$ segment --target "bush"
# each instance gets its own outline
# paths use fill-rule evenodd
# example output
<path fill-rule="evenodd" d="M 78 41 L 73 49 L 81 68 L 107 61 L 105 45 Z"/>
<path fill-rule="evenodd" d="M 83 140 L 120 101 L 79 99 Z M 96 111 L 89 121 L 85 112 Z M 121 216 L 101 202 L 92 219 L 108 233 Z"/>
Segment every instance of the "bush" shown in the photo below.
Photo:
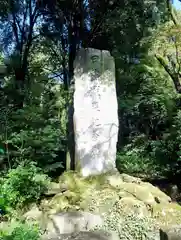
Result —
<path fill-rule="evenodd" d="M 61 172 L 63 167 L 62 163 L 64 162 L 65 142 L 66 140 L 64 131 L 62 130 L 58 116 L 46 116 L 39 106 L 33 106 L 26 106 L 25 108 L 15 111 L 11 108 L 6 114 L 7 110 L 0 107 L 0 147 L 4 150 L 5 154 L 1 154 L 2 160 L 0 160 L 7 168 L 16 168 L 20 163 L 29 162 L 35 161 L 41 169 L 46 173 L 58 170 Z M 3 166 L 0 164 L 0 168 Z"/>
<path fill-rule="evenodd" d="M 13 222 L 5 226 L 1 229 L 0 230 L 0 240 L 27 240 L 25 239 L 32 240 L 39 240 L 40 238 L 40 231 L 38 226 L 34 225 L 27 224 L 19 222 Z"/>
<path fill-rule="evenodd" d="M 149 156 L 146 149 L 149 143 L 147 139 L 146 140 L 144 135 L 139 135 L 141 136 L 134 137 L 134 138 L 130 143 L 123 147 L 121 151 L 118 151 L 116 160 L 117 168 L 119 172 L 123 172 L 128 174 L 137 175 L 142 175 L 144 174 L 148 176 L 149 175 L 157 175 L 158 173 L 158 166 L 155 162 L 155 158 L 151 156 Z"/>
<path fill-rule="evenodd" d="M 19 208 L 26 204 L 28 204 L 35 201 L 39 199 L 41 195 L 46 189 L 46 187 L 49 181 L 48 177 L 44 174 L 41 173 L 39 168 L 38 168 L 33 164 L 29 164 L 25 166 L 21 164 L 15 169 L 10 170 L 5 178 L 1 187 L 1 194 L 3 201 L 2 199 L 0 204 L 4 204 L 7 206 L 4 206 L 5 209 L 9 207 L 12 208 Z"/>
<path fill-rule="evenodd" d="M 117 170 L 118 168 L 119 172 L 123 172 L 125 173 L 134 175 L 145 174 L 147 175 L 153 173 L 151 174 L 156 174 L 156 170 L 154 165 L 154 161 L 153 160 L 135 153 L 129 153 L 121 152 L 123 153 L 118 153 L 116 162 L 117 166 Z"/>

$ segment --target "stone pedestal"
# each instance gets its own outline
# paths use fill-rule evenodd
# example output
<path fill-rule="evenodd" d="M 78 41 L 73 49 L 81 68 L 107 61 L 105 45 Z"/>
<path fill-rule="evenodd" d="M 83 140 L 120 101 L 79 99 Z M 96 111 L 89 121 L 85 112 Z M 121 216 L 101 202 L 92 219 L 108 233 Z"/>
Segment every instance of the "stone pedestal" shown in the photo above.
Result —
<path fill-rule="evenodd" d="M 78 53 L 74 63 L 75 92 L 74 95 L 74 123 L 75 141 L 76 163 L 78 163 L 81 168 L 83 176 L 98 174 L 115 169 L 116 152 L 116 148 L 118 136 L 118 108 L 115 83 L 115 65 L 114 60 L 108 51 L 103 51 L 95 49 L 81 49 Z"/>

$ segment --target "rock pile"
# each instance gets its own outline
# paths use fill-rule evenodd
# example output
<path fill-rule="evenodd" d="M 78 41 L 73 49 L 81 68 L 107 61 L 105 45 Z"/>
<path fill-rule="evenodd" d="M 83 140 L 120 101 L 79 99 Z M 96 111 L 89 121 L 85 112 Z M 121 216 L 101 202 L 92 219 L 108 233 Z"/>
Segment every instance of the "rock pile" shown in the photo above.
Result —
<path fill-rule="evenodd" d="M 39 206 L 33 206 L 29 211 L 24 214 L 24 218 L 28 221 L 38 221 L 44 233 L 41 239 L 75 239 L 79 240 L 84 239 L 91 240 L 101 239 L 108 240 L 113 239 L 136 240 L 145 239 L 149 240 L 162 239 L 181 239 L 181 234 L 177 231 L 180 238 L 163 238 L 163 236 L 172 236 L 171 229 L 179 228 L 181 221 L 181 207 L 176 203 L 171 202 L 171 198 L 151 184 L 134 177 L 125 174 L 113 173 L 90 177 L 85 178 L 74 172 L 66 172 L 60 178 L 58 183 L 52 183 L 46 197 L 42 200 Z"/>

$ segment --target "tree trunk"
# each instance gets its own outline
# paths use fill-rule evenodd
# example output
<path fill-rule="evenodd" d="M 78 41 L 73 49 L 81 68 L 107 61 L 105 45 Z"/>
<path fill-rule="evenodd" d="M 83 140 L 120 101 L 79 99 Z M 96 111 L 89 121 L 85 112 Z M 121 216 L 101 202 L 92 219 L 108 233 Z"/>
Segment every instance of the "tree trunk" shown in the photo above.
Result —
<path fill-rule="evenodd" d="M 68 81 L 69 83 L 69 97 L 68 116 L 68 146 L 70 158 L 70 168 L 71 170 L 75 170 L 75 148 L 74 129 L 73 119 L 74 111 L 74 104 L 73 100 L 74 88 L 74 62 L 76 54 L 77 44 L 77 38 L 78 28 L 77 28 L 75 19 L 72 17 L 70 21 L 69 30 L 69 57 L 68 61 L 69 77 Z"/>
<path fill-rule="evenodd" d="M 24 69 L 22 69 L 21 67 L 17 69 L 15 69 L 15 88 L 17 92 L 17 93 L 14 100 L 14 104 L 16 109 L 20 109 L 23 108 L 25 97 L 25 74 Z"/>

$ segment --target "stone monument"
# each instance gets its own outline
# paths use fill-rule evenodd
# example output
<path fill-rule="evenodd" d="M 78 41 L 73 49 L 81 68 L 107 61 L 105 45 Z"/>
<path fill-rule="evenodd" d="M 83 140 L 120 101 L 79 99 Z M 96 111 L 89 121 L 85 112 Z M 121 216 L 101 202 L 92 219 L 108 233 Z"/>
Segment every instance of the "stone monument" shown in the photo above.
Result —
<path fill-rule="evenodd" d="M 73 118 L 74 122 L 75 146 L 75 158 L 76 162 L 80 167 L 83 176 L 96 175 L 104 172 L 111 171 L 116 169 L 115 163 L 118 134 L 118 107 L 115 83 L 115 65 L 114 60 L 108 51 L 103 51 L 96 49 L 89 48 L 87 49 L 80 49 L 74 63 L 74 78 L 75 82 L 74 103 L 74 114 Z"/>

